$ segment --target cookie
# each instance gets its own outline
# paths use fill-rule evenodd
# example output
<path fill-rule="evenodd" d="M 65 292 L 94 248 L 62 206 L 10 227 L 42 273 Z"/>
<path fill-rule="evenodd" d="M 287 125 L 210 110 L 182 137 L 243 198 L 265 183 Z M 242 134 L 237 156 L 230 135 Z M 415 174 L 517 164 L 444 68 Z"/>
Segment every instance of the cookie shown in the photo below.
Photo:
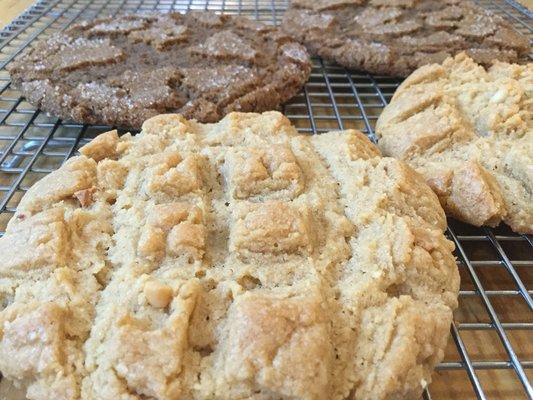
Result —
<path fill-rule="evenodd" d="M 495 59 L 514 63 L 527 56 L 530 49 L 527 38 L 513 29 L 504 19 L 468 1 L 448 0 L 294 0 L 283 18 L 282 28 L 305 45 L 311 53 L 346 67 L 382 75 L 407 76 L 417 68 L 427 64 L 440 62 L 464 50 L 478 63 L 488 64 Z"/>
<path fill-rule="evenodd" d="M 533 233 L 533 177 L 531 169 L 533 162 L 533 111 L 531 105 L 531 97 L 533 93 L 533 64 L 521 65 L 497 62 L 487 70 L 476 63 L 464 53 L 453 58 L 447 59 L 442 65 L 434 64 L 422 67 L 405 80 L 379 118 L 376 128 L 380 147 L 385 154 L 404 160 L 421 173 L 439 197 L 444 208 L 451 216 L 477 226 L 485 225 L 495 226 L 503 221 L 518 233 Z"/>
<path fill-rule="evenodd" d="M 382 157 L 377 147 L 358 131 L 333 132 L 315 136 L 299 135 L 284 116 L 274 111 L 261 114 L 231 113 L 216 124 L 201 124 L 171 113 L 147 119 L 140 134 L 119 137 L 115 131 L 104 133 L 79 150 L 81 154 L 36 184 L 24 196 L 0 243 L 0 371 L 10 386 L 19 385 L 34 398 L 88 399 L 235 399 L 239 398 L 309 400 L 417 398 L 443 354 L 458 294 L 459 279 L 451 242 L 444 237 L 445 216 L 436 196 L 419 175 L 402 161 Z"/>
<path fill-rule="evenodd" d="M 275 28 L 240 16 L 219 15 L 208 12 L 191 12 L 185 15 L 178 13 L 151 15 L 129 15 L 80 23 L 40 43 L 9 67 L 12 81 L 30 103 L 53 115 L 82 123 L 115 125 L 139 129 L 144 120 L 161 113 L 176 112 L 203 122 L 215 122 L 231 111 L 265 111 L 275 109 L 298 93 L 309 77 L 311 67 L 307 52 L 302 46 Z"/>

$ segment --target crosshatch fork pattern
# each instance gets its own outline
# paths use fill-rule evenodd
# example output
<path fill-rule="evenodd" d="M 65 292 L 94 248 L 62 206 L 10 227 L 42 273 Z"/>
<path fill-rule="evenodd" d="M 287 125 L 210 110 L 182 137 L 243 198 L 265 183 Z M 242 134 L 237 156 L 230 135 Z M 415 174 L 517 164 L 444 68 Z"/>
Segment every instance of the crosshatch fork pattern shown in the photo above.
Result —
<path fill-rule="evenodd" d="M 476 228 L 451 220 L 447 235 L 455 243 L 457 260 L 462 280 L 459 304 L 444 361 L 437 368 L 433 383 L 424 392 L 423 399 L 520 398 L 533 399 L 533 252 L 533 236 L 513 234 L 506 226 L 495 229 Z M 267 23 L 278 24 L 289 0 L 61 0 L 41 0 L 0 32 L 0 234 L 2 234 L 21 197 L 33 183 L 61 165 L 66 159 L 75 154 L 78 148 L 109 127 L 82 125 L 48 116 L 28 104 L 11 86 L 6 67 L 23 49 L 79 20 L 128 12 L 207 10 L 246 15 Z M 375 141 L 373 128 L 380 113 L 400 83 L 397 79 L 354 72 L 314 58 L 311 78 L 302 91 L 283 111 L 302 133 L 317 134 L 330 130 L 353 128 L 360 129 Z M 511 0 L 478 0 L 479 4 L 507 18 L 517 30 L 532 37 L 531 13 Z"/>

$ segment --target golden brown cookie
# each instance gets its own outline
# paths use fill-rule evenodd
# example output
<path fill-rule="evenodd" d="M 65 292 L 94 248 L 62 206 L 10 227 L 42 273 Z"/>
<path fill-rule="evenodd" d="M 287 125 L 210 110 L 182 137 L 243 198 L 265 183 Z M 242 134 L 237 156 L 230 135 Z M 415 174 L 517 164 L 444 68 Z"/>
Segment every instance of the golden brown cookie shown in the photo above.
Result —
<path fill-rule="evenodd" d="M 447 59 L 442 65 L 434 64 L 420 68 L 404 81 L 378 120 L 376 130 L 383 153 L 406 161 L 420 173 L 437 194 L 445 210 L 452 216 L 477 226 L 485 225 L 495 226 L 503 221 L 518 233 L 533 233 L 533 111 L 531 98 L 533 91 L 533 64 L 520 65 L 497 62 L 490 68 L 484 69 L 465 54 Z"/>
<path fill-rule="evenodd" d="M 459 277 L 452 251 L 454 245 L 444 237 L 445 216 L 436 196 L 417 173 L 401 161 L 381 156 L 379 149 L 358 131 L 333 132 L 313 137 L 298 134 L 287 118 L 275 111 L 262 114 L 231 113 L 217 124 L 201 124 L 171 113 L 146 120 L 141 134 L 118 136 L 115 131 L 104 133 L 79 150 L 81 154 L 28 190 L 0 243 L 0 369 L 3 387 L 16 387 L 33 399 L 235 399 L 239 398 L 309 400 L 416 398 L 431 379 L 432 368 L 442 359 L 452 315 L 457 303 Z"/>

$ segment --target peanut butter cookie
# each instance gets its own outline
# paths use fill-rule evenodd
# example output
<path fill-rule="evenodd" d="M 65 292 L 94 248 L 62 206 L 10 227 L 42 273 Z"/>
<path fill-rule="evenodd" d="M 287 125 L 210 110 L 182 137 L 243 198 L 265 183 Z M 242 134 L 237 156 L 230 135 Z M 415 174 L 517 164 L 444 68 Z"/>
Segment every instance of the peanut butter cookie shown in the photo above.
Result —
<path fill-rule="evenodd" d="M 298 134 L 287 118 L 275 111 L 262 114 L 231 113 L 216 124 L 200 124 L 173 113 L 147 119 L 140 134 L 119 136 L 114 130 L 101 135 L 79 150 L 81 154 L 28 190 L 0 242 L 0 370 L 4 387 L 16 387 L 31 399 L 257 399 L 316 400 L 417 398 L 431 379 L 431 371 L 442 358 L 458 294 L 459 278 L 450 243 L 442 233 L 447 223 L 437 198 L 421 177 L 402 161 L 382 157 L 377 147 L 358 131 L 333 132 L 312 137 Z"/>
<path fill-rule="evenodd" d="M 460 55 L 447 59 L 442 65 L 434 64 L 422 67 L 416 71 L 400 85 L 391 102 L 385 109 L 377 122 L 376 133 L 380 137 L 379 144 L 384 153 L 406 161 L 420 173 L 437 194 L 445 210 L 452 216 L 477 226 L 485 225 L 494 226 L 503 221 L 518 233 L 533 233 L 533 113 L 531 96 L 533 92 L 533 64 L 521 65 L 497 62 L 486 70 L 465 54 Z"/>

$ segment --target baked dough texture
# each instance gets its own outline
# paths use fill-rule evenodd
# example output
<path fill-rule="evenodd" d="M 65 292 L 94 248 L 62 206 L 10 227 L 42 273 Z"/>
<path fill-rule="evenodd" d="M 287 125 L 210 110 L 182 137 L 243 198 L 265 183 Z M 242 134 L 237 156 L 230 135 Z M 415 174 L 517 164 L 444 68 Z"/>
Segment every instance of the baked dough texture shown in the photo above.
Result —
<path fill-rule="evenodd" d="M 420 173 L 437 194 L 444 208 L 451 216 L 477 226 L 485 225 L 496 226 L 502 221 L 509 225 L 513 231 L 521 233 L 533 233 L 533 102 L 533 64 L 521 65 L 496 62 L 487 70 L 463 53 L 442 63 L 421 67 L 402 83 L 379 118 L 376 128 L 380 147 L 384 153 L 406 161 Z"/>
<path fill-rule="evenodd" d="M 346 67 L 373 73 L 406 77 L 417 68 L 427 64 L 441 62 L 465 50 L 478 63 L 489 64 L 495 59 L 509 62 L 526 61 L 530 48 L 527 37 L 517 31 L 502 17 L 468 0 L 293 0 L 283 19 L 282 28 L 306 46 L 311 53 Z"/>
<path fill-rule="evenodd" d="M 457 303 L 459 279 L 450 241 L 444 237 L 445 216 L 437 198 L 421 177 L 403 162 L 381 156 L 379 149 L 358 131 L 333 132 L 317 136 L 299 135 L 282 113 L 268 112 L 261 114 L 231 113 L 217 124 L 201 124 L 172 113 L 147 119 L 140 134 L 118 136 L 115 131 L 104 133 L 80 149 L 80 154 L 32 187 L 23 198 L 0 243 L 0 365 L 4 390 L 19 390 L 32 400 L 65 399 L 103 400 L 240 399 L 306 399 L 412 399 L 420 395 L 435 365 L 442 359 L 452 315 Z"/>

